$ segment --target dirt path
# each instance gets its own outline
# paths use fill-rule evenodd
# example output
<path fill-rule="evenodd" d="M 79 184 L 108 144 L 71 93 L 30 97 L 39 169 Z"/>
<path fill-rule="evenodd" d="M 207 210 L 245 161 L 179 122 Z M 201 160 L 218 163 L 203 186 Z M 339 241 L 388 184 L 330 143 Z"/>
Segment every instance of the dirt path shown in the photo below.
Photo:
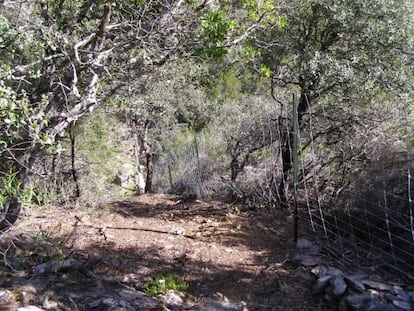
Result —
<path fill-rule="evenodd" d="M 16 310 L 19 305 L 36 305 L 47 310 L 130 310 L 127 308 L 104 308 L 93 304 L 98 296 L 105 296 L 107 291 L 114 291 L 124 288 L 131 290 L 141 290 L 144 283 L 164 271 L 172 272 L 190 285 L 185 300 L 191 301 L 191 310 L 220 310 L 220 308 L 206 307 L 205 300 L 228 301 L 230 310 L 328 310 L 310 293 L 314 279 L 307 268 L 291 263 L 279 264 L 295 255 L 292 246 L 291 221 L 283 213 L 272 214 L 267 211 L 241 211 L 234 207 L 220 203 L 192 202 L 182 202 L 177 197 L 162 195 L 145 195 L 139 197 L 110 203 L 98 210 L 68 210 L 56 209 L 31 211 L 15 228 L 2 237 L 2 246 L 9 264 L 15 271 L 1 267 L 0 310 Z M 33 273 L 33 268 L 44 262 L 67 258 L 82 264 L 82 269 L 75 265 L 47 273 Z M 142 306 L 136 310 L 150 310 Z M 89 275 L 85 270 L 93 271 Z"/>

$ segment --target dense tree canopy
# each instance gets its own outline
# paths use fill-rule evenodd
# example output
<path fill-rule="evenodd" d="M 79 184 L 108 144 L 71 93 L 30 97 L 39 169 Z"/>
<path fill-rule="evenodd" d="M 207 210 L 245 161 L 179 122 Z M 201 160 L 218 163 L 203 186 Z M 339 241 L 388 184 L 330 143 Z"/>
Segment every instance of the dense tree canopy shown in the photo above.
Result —
<path fill-rule="evenodd" d="M 35 2 L 2 2 L 0 18 L 0 105 L 0 143 L 1 171 L 17 173 L 23 181 L 31 173 L 34 161 L 45 152 L 53 155 L 60 154 L 68 127 L 106 103 L 112 103 L 112 112 L 120 107 L 133 120 L 151 124 L 165 133 L 181 122 L 198 132 L 222 122 L 233 126 L 221 131 L 233 139 L 229 146 L 243 142 L 243 149 L 229 151 L 238 165 L 242 169 L 250 155 L 274 142 L 265 140 L 259 143 L 253 127 L 249 133 L 239 130 L 255 124 L 237 116 L 234 121 L 222 118 L 226 111 L 239 111 L 226 106 L 236 105 L 260 107 L 259 101 L 268 103 L 271 94 L 274 102 L 272 121 L 283 127 L 276 130 L 282 147 L 283 174 L 287 175 L 291 167 L 289 118 L 285 113 L 292 91 L 299 91 L 299 117 L 302 128 L 313 118 L 317 123 L 315 137 L 323 137 L 328 145 L 334 141 L 338 142 L 351 133 L 355 124 L 375 126 L 363 118 L 376 111 L 378 121 L 387 119 L 386 111 L 408 109 L 412 103 L 413 61 L 413 12 L 411 1 L 376 0 L 372 1 L 315 1 L 311 0 L 279 1 L 199 1 L 167 0 L 93 1 L 44 0 Z M 288 181 L 282 177 L 280 190 Z"/>
<path fill-rule="evenodd" d="M 2 2 L 1 25 L 1 99 L 2 129 L 1 144 L 2 170 L 9 166 L 26 169 L 24 175 L 29 172 L 39 150 L 54 144 L 56 136 L 62 134 L 67 126 L 95 108 L 133 80 L 145 79 L 155 66 L 161 66 L 174 55 L 209 55 L 211 47 L 204 48 L 204 43 L 222 43 L 230 27 L 221 25 L 222 13 L 220 6 L 211 1 L 48 1 L 12 3 Z M 50 153 L 56 151 L 49 148 Z"/>

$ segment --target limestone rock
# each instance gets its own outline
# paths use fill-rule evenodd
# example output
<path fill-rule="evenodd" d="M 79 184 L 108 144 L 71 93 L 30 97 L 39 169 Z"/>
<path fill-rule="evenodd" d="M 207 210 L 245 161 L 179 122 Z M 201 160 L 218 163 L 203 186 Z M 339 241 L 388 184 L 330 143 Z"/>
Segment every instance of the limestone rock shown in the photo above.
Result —
<path fill-rule="evenodd" d="M 0 302 L 8 302 L 10 298 L 11 292 L 9 290 L 5 289 L 0 289 Z"/>
<path fill-rule="evenodd" d="M 337 297 L 341 296 L 345 293 L 347 289 L 347 285 L 343 276 L 333 276 L 330 280 L 330 284 L 332 287 L 332 291 L 333 295 Z"/>
<path fill-rule="evenodd" d="M 163 300 L 165 303 L 169 308 L 173 308 L 182 307 L 184 303 L 184 294 L 177 292 L 173 290 L 169 290 L 162 296 Z"/>
<path fill-rule="evenodd" d="M 368 293 L 364 293 L 364 294 L 348 296 L 346 299 L 346 301 L 351 310 L 356 310 L 360 311 L 367 310 L 372 310 L 373 306 L 378 305 L 378 299 L 370 294 Z"/>
<path fill-rule="evenodd" d="M 360 293 L 364 291 L 365 289 L 365 285 L 364 287 L 363 283 L 356 279 L 351 276 L 345 276 L 345 281 L 349 287 L 351 289 L 355 291 Z"/>
<path fill-rule="evenodd" d="M 401 289 L 396 289 L 394 288 L 393 292 L 396 296 L 396 299 L 399 300 L 404 301 L 410 303 L 411 299 L 410 294 L 405 292 Z"/>
<path fill-rule="evenodd" d="M 328 301 L 336 301 L 340 298 L 338 309 L 340 311 L 402 311 L 400 310 L 408 311 L 413 310 L 414 303 L 413 294 L 411 287 L 401 282 L 383 282 L 382 276 L 362 273 L 346 275 L 340 270 L 332 267 L 324 266 L 320 266 L 312 269 L 312 273 L 319 278 L 313 288 L 313 294 L 322 294 L 324 299 Z"/>
<path fill-rule="evenodd" d="M 16 310 L 18 311 L 44 311 L 44 310 L 36 306 L 32 305 L 25 307 L 21 307 Z"/>
<path fill-rule="evenodd" d="M 207 311 L 240 311 L 244 310 L 244 307 L 239 304 L 234 303 L 232 302 L 226 301 L 206 300 L 201 307 L 200 310 Z"/>
<path fill-rule="evenodd" d="M 412 309 L 409 303 L 405 301 L 395 300 L 392 301 L 393 305 L 403 310 L 409 311 L 413 310 Z"/>
<path fill-rule="evenodd" d="M 321 262 L 321 257 L 317 256 L 303 256 L 300 261 L 301 265 L 305 267 L 313 267 L 319 265 Z"/>
<path fill-rule="evenodd" d="M 362 283 L 370 288 L 383 291 L 391 291 L 393 290 L 392 286 L 384 283 L 375 281 L 367 280 L 362 280 Z"/>
<path fill-rule="evenodd" d="M 341 270 L 334 267 L 324 266 L 320 266 L 319 269 L 319 276 L 332 275 L 330 276 L 334 275 L 341 276 L 345 274 L 341 271 Z"/>
<path fill-rule="evenodd" d="M 330 281 L 332 277 L 331 275 L 326 275 L 319 278 L 313 287 L 312 292 L 314 294 L 319 294 L 323 293 L 329 284 Z"/>

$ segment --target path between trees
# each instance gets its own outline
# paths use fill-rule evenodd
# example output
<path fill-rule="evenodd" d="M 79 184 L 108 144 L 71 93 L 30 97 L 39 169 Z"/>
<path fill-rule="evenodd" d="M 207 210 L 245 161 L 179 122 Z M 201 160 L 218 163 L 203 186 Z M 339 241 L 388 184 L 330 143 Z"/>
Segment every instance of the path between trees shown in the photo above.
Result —
<path fill-rule="evenodd" d="M 256 211 L 246 211 L 231 205 L 198 201 L 185 202 L 174 196 L 160 195 L 144 195 L 134 198 L 111 202 L 98 209 L 58 209 L 32 210 L 11 230 L 2 236 L 1 245 L 4 264 L 0 269 L 0 310 L 14 310 L 24 306 L 36 306 L 42 310 L 167 310 L 166 303 L 169 309 L 208 310 L 330 310 L 311 294 L 315 279 L 307 268 L 290 259 L 295 257 L 291 229 L 291 218 L 282 212 Z M 170 272 L 189 285 L 187 293 L 179 298 L 173 291 L 162 297 L 152 299 L 142 294 L 143 285 L 164 272 Z"/>

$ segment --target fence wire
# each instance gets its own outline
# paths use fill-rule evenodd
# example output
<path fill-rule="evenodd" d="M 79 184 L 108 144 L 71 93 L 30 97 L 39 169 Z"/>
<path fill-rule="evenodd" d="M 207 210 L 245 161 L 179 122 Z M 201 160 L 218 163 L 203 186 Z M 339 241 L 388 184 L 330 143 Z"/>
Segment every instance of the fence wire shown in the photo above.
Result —
<path fill-rule="evenodd" d="M 298 133 L 300 154 L 299 159 L 298 201 L 299 213 L 299 235 L 303 235 L 318 242 L 329 256 L 334 257 L 339 264 L 355 267 L 365 267 L 386 272 L 394 276 L 414 280 L 414 216 L 412 163 L 413 155 L 411 144 L 403 137 L 388 135 L 386 129 L 375 129 L 375 124 L 361 126 L 356 120 L 369 117 L 356 115 L 345 111 L 333 115 L 326 106 L 308 107 Z M 231 200 L 241 198 L 245 204 L 252 207 L 281 208 L 284 198 L 290 210 L 294 205 L 292 169 L 283 169 L 283 154 L 287 149 L 291 156 L 294 149 L 292 145 L 292 110 L 290 105 L 273 105 L 269 109 L 252 113 L 247 120 L 236 119 L 241 123 L 239 133 L 226 134 L 209 131 L 188 135 L 186 141 L 181 141 L 178 148 L 173 148 L 158 160 L 155 171 L 159 191 L 168 190 L 198 197 Z M 233 181 L 231 166 L 235 161 L 241 170 Z M 411 120 L 399 120 L 401 127 L 410 127 Z M 280 187 L 285 178 L 286 184 Z"/>
<path fill-rule="evenodd" d="M 402 143 L 398 138 L 388 137 L 382 141 L 378 140 L 367 147 L 384 153 L 380 154 L 370 153 L 364 150 L 364 143 L 359 146 L 363 149 L 354 151 L 347 160 L 341 162 L 341 174 L 331 174 L 342 179 L 342 182 L 332 182 L 323 167 L 324 153 L 318 150 L 312 112 L 309 108 L 308 128 L 302 129 L 300 136 L 309 146 L 301 158 L 301 168 L 302 178 L 300 186 L 305 198 L 300 202 L 302 206 L 300 217 L 302 234 L 306 234 L 320 243 L 328 253 L 346 266 L 359 267 L 363 266 L 375 271 L 382 271 L 393 277 L 397 276 L 414 281 L 414 238 L 411 164 L 412 155 L 409 150 L 401 147 Z M 354 158 L 369 157 L 362 160 L 354 161 Z M 329 186 L 332 188 L 331 195 L 327 195 Z M 354 143 L 351 139 L 341 145 Z M 398 144 L 399 148 L 392 148 Z"/>

